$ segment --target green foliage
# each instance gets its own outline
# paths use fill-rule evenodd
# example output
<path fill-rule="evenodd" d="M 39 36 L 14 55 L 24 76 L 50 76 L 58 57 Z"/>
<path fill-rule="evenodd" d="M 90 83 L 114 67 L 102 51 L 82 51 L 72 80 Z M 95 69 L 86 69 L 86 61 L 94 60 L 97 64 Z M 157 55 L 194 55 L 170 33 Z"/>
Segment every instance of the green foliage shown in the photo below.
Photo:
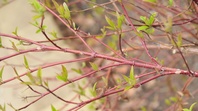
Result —
<path fill-rule="evenodd" d="M 24 56 L 24 64 L 26 69 L 29 69 L 29 64 L 26 58 L 26 56 Z"/>
<path fill-rule="evenodd" d="M 177 37 L 177 42 L 176 42 L 178 47 L 181 47 L 182 45 L 182 35 L 180 33 Z"/>
<path fill-rule="evenodd" d="M 34 76 L 29 72 L 25 75 L 29 78 L 30 81 L 23 82 L 22 80 L 22 84 L 29 85 L 38 85 L 36 82 L 36 80 Z M 17 74 L 16 72 L 17 76 L 19 75 Z M 20 81 L 20 78 L 19 79 Z"/>
<path fill-rule="evenodd" d="M 198 104 L 196 102 L 192 104 L 189 109 L 185 108 L 184 107 L 183 111 L 193 111 L 193 109 L 195 105 L 196 104 Z"/>
<path fill-rule="evenodd" d="M 97 81 L 90 90 L 91 95 L 94 97 L 98 96 L 97 95 L 96 89 Z"/>
<path fill-rule="evenodd" d="M 51 106 L 51 111 L 58 111 L 52 104 Z"/>
<path fill-rule="evenodd" d="M 177 39 L 174 43 L 173 39 L 172 37 L 171 42 L 173 45 L 174 46 L 178 45 L 176 46 L 181 47 L 183 42 L 182 43 L 182 38 L 181 34 L 178 34 Z M 176 41 L 176 45 L 175 43 Z"/>
<path fill-rule="evenodd" d="M 104 27 L 101 29 L 102 35 L 97 36 L 97 38 L 104 38 L 106 36 L 107 30 L 106 32 L 105 27 Z"/>
<path fill-rule="evenodd" d="M 105 86 L 108 86 L 108 80 L 104 77 L 102 77 L 102 79 L 105 84 Z"/>
<path fill-rule="evenodd" d="M 92 62 L 89 62 L 93 70 L 97 71 L 98 69 L 98 65 Z"/>
<path fill-rule="evenodd" d="M 173 6 L 173 0 L 169 0 L 168 4 L 170 5 L 168 6 Z"/>
<path fill-rule="evenodd" d="M 7 0 L 3 0 L 3 2 L 6 2 L 4 3 L 9 2 Z"/>
<path fill-rule="evenodd" d="M 0 106 L 0 110 L 2 111 L 6 111 L 6 105 L 4 103 L 3 107 L 1 104 Z"/>
<path fill-rule="evenodd" d="M 125 19 L 124 15 L 120 15 L 117 11 L 116 13 L 117 19 L 117 28 L 120 29 L 122 28 L 122 25 Z"/>
<path fill-rule="evenodd" d="M 64 1 L 63 5 L 59 5 L 55 0 L 52 0 L 53 4 L 54 4 L 56 9 L 58 12 L 60 16 L 61 17 L 65 19 L 71 19 L 71 16 L 70 11 L 66 3 Z"/>
<path fill-rule="evenodd" d="M 15 43 L 10 40 L 11 44 L 12 44 L 12 48 L 16 51 L 19 52 L 19 50 L 16 46 Z"/>
<path fill-rule="evenodd" d="M 68 81 L 68 73 L 66 68 L 64 68 L 66 67 L 62 65 L 62 70 L 61 74 L 57 74 L 56 78 L 59 80 L 66 82 Z"/>
<path fill-rule="evenodd" d="M 173 22 L 172 24 L 172 18 L 170 17 L 167 18 L 169 19 L 165 22 L 164 23 L 164 28 L 166 32 L 172 32 L 172 26 Z"/>
<path fill-rule="evenodd" d="M 3 46 L 2 42 L 2 38 L 0 36 L 0 48 L 4 47 Z"/>
<path fill-rule="evenodd" d="M 51 35 L 56 39 L 59 38 L 57 36 L 57 32 L 53 31 L 48 33 Z"/>
<path fill-rule="evenodd" d="M 18 36 L 18 26 L 17 28 L 16 26 L 15 31 L 11 32 L 15 35 Z"/>
<path fill-rule="evenodd" d="M 72 68 L 73 71 L 79 74 L 82 74 L 82 70 L 80 69 L 78 69 Z"/>
<path fill-rule="evenodd" d="M 144 23 L 146 25 L 143 25 L 137 28 L 137 30 L 138 32 L 143 31 L 149 34 L 155 33 L 154 32 L 154 28 L 152 26 L 154 22 L 157 15 L 157 13 L 152 13 L 149 18 L 148 18 L 144 16 L 140 16 L 140 18 Z M 143 37 L 141 35 L 138 36 Z"/>
<path fill-rule="evenodd" d="M 109 26 L 107 26 L 105 27 L 111 30 L 116 30 L 116 26 L 114 22 L 115 21 L 112 21 L 109 17 L 105 16 L 105 18 Z"/>
<path fill-rule="evenodd" d="M 116 14 L 117 20 L 117 24 L 114 23 L 114 21 L 112 21 L 109 17 L 105 16 L 105 18 L 109 26 L 106 26 L 106 28 L 109 28 L 107 29 L 118 31 L 122 29 L 122 25 L 125 19 L 124 15 L 120 15 L 117 11 Z"/>
<path fill-rule="evenodd" d="M 134 72 L 134 67 L 132 66 L 131 68 L 129 77 L 128 77 L 124 75 L 123 76 L 124 80 L 128 83 L 128 86 L 125 87 L 125 91 L 129 90 L 131 88 L 136 84 L 136 80 Z"/>
<path fill-rule="evenodd" d="M 45 30 L 47 27 L 48 26 L 42 25 L 42 28 L 40 25 L 37 21 L 34 21 L 34 23 L 29 23 L 38 28 L 38 30 L 36 30 L 36 33 L 40 33 L 40 32 Z"/>
<path fill-rule="evenodd" d="M 0 83 L 2 81 L 2 77 L 4 69 L 4 66 L 3 66 L 0 71 Z"/>
<path fill-rule="evenodd" d="M 33 6 L 34 10 L 38 15 L 33 16 L 33 20 L 35 20 L 43 16 L 44 12 L 45 12 L 45 8 L 42 6 L 40 4 L 37 0 L 29 0 L 30 4 Z"/>
<path fill-rule="evenodd" d="M 141 107 L 141 111 L 147 111 L 146 107 Z"/>
<path fill-rule="evenodd" d="M 49 86 L 48 81 L 44 81 L 44 85 L 49 88 Z"/>
<path fill-rule="evenodd" d="M 117 42 L 119 37 L 116 35 L 112 35 L 111 39 L 108 39 L 107 43 L 112 49 L 116 50 L 117 48 Z"/>
<path fill-rule="evenodd" d="M 38 84 L 41 85 L 42 83 L 42 68 L 40 66 L 37 72 Z"/>
<path fill-rule="evenodd" d="M 85 96 L 85 91 L 83 87 L 79 85 L 78 86 L 78 90 L 75 90 L 75 92 L 82 96 Z"/>
<path fill-rule="evenodd" d="M 165 99 L 165 103 L 168 105 L 172 105 L 170 104 L 175 103 L 178 101 L 178 98 L 176 97 L 170 97 L 167 99 Z"/>
<path fill-rule="evenodd" d="M 164 65 L 164 62 L 166 62 L 162 59 L 160 59 L 156 57 L 155 59 L 160 65 Z"/>
<path fill-rule="evenodd" d="M 151 3 L 155 3 L 153 4 L 157 3 L 157 0 L 143 0 L 143 1 Z"/>

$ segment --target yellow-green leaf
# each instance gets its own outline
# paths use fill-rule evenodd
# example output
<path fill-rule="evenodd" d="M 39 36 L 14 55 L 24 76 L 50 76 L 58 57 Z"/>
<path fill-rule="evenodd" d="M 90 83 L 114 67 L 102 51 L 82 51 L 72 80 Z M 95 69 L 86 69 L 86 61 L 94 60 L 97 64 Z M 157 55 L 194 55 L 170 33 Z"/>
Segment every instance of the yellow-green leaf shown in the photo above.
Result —
<path fill-rule="evenodd" d="M 137 31 L 144 31 L 149 28 L 148 26 L 144 25 L 139 27 L 138 26 Z"/>
<path fill-rule="evenodd" d="M 26 56 L 24 56 L 24 64 L 27 70 L 28 68 L 29 70 L 29 66 L 28 62 L 26 58 Z"/>
<path fill-rule="evenodd" d="M 182 35 L 180 33 L 177 37 L 177 43 L 178 47 L 181 47 L 182 45 Z"/>
<path fill-rule="evenodd" d="M 117 11 L 116 13 L 117 17 L 117 25 L 118 29 L 121 29 L 121 27 L 125 19 L 124 15 L 120 15 Z"/>
<path fill-rule="evenodd" d="M 52 104 L 51 106 L 51 111 L 58 111 Z"/>
<path fill-rule="evenodd" d="M 15 51 L 19 52 L 19 50 L 16 46 L 14 42 L 10 41 L 12 45 L 12 47 Z"/>
<path fill-rule="evenodd" d="M 173 6 L 173 0 L 169 0 L 168 4 L 170 5 L 168 6 Z"/>
<path fill-rule="evenodd" d="M 18 26 L 17 28 L 16 26 L 15 31 L 11 32 L 15 35 L 18 36 Z"/>
<path fill-rule="evenodd" d="M 28 72 L 27 75 L 29 79 L 31 84 L 36 84 L 35 78 L 34 78 L 30 72 Z M 27 81 L 27 83 L 28 83 L 28 82 Z"/>
<path fill-rule="evenodd" d="M 93 86 L 91 90 L 90 91 L 93 97 L 96 97 L 97 95 L 96 89 L 97 83 L 97 81 Z"/>
<path fill-rule="evenodd" d="M 62 65 L 62 71 L 60 75 L 59 73 L 56 77 L 57 79 L 62 81 L 67 82 L 68 80 L 68 73 L 66 68 Z"/>
<path fill-rule="evenodd" d="M 70 11 L 66 3 L 64 1 L 63 5 L 64 9 L 64 16 L 66 19 L 70 19 L 71 18 Z"/>
<path fill-rule="evenodd" d="M 3 47 L 2 40 L 0 36 L 0 48 Z"/>
<path fill-rule="evenodd" d="M 136 84 L 136 80 L 134 72 L 134 67 L 132 65 L 130 72 L 130 76 L 131 84 L 132 86 Z"/>
<path fill-rule="evenodd" d="M 41 85 L 42 83 L 42 70 L 40 66 L 37 72 L 38 83 Z"/>
<path fill-rule="evenodd" d="M 93 70 L 97 71 L 98 69 L 98 65 L 92 62 L 89 62 Z"/>
<path fill-rule="evenodd" d="M 0 71 L 0 83 L 2 81 L 2 77 L 4 68 L 4 66 L 3 66 Z"/>
<path fill-rule="evenodd" d="M 106 16 L 105 17 L 105 18 L 110 27 L 108 27 L 109 29 L 114 30 L 116 29 L 116 25 L 115 24 L 111 19 Z"/>
<path fill-rule="evenodd" d="M 157 0 L 143 0 L 143 1 L 151 3 L 157 3 Z"/>

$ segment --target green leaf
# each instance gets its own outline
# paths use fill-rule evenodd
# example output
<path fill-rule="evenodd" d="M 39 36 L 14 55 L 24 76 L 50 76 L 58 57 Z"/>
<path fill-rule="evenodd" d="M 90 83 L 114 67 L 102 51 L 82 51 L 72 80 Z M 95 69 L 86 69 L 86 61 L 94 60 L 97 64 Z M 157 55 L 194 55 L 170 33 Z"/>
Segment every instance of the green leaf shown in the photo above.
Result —
<path fill-rule="evenodd" d="M 177 37 L 177 46 L 180 47 L 182 46 L 182 35 L 180 33 Z"/>
<path fill-rule="evenodd" d="M 144 31 L 149 28 L 148 26 L 144 25 L 139 27 L 138 26 L 137 31 Z"/>
<path fill-rule="evenodd" d="M 198 104 L 196 102 L 194 103 L 190 106 L 190 111 L 193 111 L 193 109 L 195 105 L 196 104 Z"/>
<path fill-rule="evenodd" d="M 80 67 L 85 68 L 86 67 L 86 63 L 84 62 L 82 62 L 82 66 Z"/>
<path fill-rule="evenodd" d="M 95 97 L 97 96 L 96 88 L 97 84 L 97 81 L 93 86 L 91 90 L 90 91 L 92 96 Z"/>
<path fill-rule="evenodd" d="M 36 80 L 35 79 L 29 71 L 27 74 L 27 75 L 30 81 L 31 82 L 24 82 L 27 83 L 36 84 Z"/>
<path fill-rule="evenodd" d="M 151 26 L 153 24 L 157 15 L 156 11 L 155 13 L 152 13 L 149 19 L 149 23 L 150 21 L 149 26 Z"/>
<path fill-rule="evenodd" d="M 80 95 L 85 96 L 85 92 L 84 88 L 83 88 L 79 85 L 78 84 L 78 89 L 81 91 L 77 91 Z"/>
<path fill-rule="evenodd" d="M 102 79 L 105 84 L 105 86 L 108 86 L 108 80 L 104 77 L 102 77 Z"/>
<path fill-rule="evenodd" d="M 140 19 L 144 22 L 148 19 L 144 16 L 140 16 Z"/>
<path fill-rule="evenodd" d="M 52 0 L 53 4 L 54 4 L 56 9 L 60 15 L 60 17 L 67 19 L 71 19 L 71 16 L 70 11 L 66 3 L 64 1 L 63 5 L 59 5 L 55 0 Z"/>
<path fill-rule="evenodd" d="M 142 32 L 135 32 L 136 35 L 141 38 L 144 38 L 144 36 Z"/>
<path fill-rule="evenodd" d="M 167 32 L 171 32 L 172 30 L 172 18 L 170 17 L 168 17 L 168 20 L 164 23 L 165 31 Z"/>
<path fill-rule="evenodd" d="M 116 13 L 117 17 L 117 28 L 120 29 L 121 29 L 121 27 L 125 19 L 124 15 L 120 15 L 117 11 Z"/>
<path fill-rule="evenodd" d="M 29 0 L 30 4 L 33 6 L 34 10 L 38 15 L 35 15 L 33 18 L 33 20 L 35 20 L 43 16 L 44 12 L 45 12 L 45 8 L 41 5 L 40 4 L 37 0 Z"/>
<path fill-rule="evenodd" d="M 18 36 L 18 26 L 17 28 L 16 26 L 15 31 L 11 32 L 15 35 Z"/>
<path fill-rule="evenodd" d="M 58 111 L 52 104 L 51 106 L 51 111 Z"/>
<path fill-rule="evenodd" d="M 169 0 L 168 4 L 170 5 L 168 6 L 173 6 L 173 0 Z"/>
<path fill-rule="evenodd" d="M 40 66 L 37 72 L 38 84 L 41 85 L 42 83 L 42 68 Z"/>
<path fill-rule="evenodd" d="M 145 32 L 149 34 L 153 34 L 155 30 L 153 30 L 155 29 L 151 27 L 145 30 Z"/>
<path fill-rule="evenodd" d="M 167 105 L 171 105 L 171 101 L 169 99 L 165 99 L 165 104 Z"/>
<path fill-rule="evenodd" d="M 144 106 L 142 106 L 141 109 L 141 111 L 147 111 L 146 107 Z"/>
<path fill-rule="evenodd" d="M 116 40 L 108 40 L 107 43 L 112 49 L 117 50 L 117 42 L 114 41 Z"/>
<path fill-rule="evenodd" d="M 123 77 L 128 84 L 132 87 L 136 84 L 136 80 L 134 72 L 134 67 L 132 65 L 130 72 L 129 77 L 128 77 L 124 75 L 123 76 Z M 127 88 L 128 88 L 128 87 L 127 86 Z"/>
<path fill-rule="evenodd" d="M 154 4 L 157 3 L 157 0 L 142 0 L 145 2 L 154 3 Z"/>
<path fill-rule="evenodd" d="M 0 71 L 0 82 L 2 82 L 2 77 L 4 69 L 4 66 L 3 66 Z"/>
<path fill-rule="evenodd" d="M 16 46 L 14 42 L 10 41 L 12 45 L 12 47 L 15 51 L 19 52 L 19 50 Z"/>
<path fill-rule="evenodd" d="M 48 81 L 44 81 L 44 85 L 49 88 L 49 86 Z"/>
<path fill-rule="evenodd" d="M 125 87 L 124 92 L 127 91 L 133 87 L 130 85 L 129 85 Z"/>
<path fill-rule="evenodd" d="M 72 70 L 79 74 L 82 74 L 82 70 L 80 69 L 78 69 L 72 68 Z"/>
<path fill-rule="evenodd" d="M 130 78 L 124 75 L 123 76 L 123 77 L 128 84 L 130 82 Z"/>
<path fill-rule="evenodd" d="M 57 39 L 58 37 L 57 36 L 57 32 L 53 31 L 48 33 L 50 34 L 55 38 Z"/>
<path fill-rule="evenodd" d="M 27 70 L 28 68 L 29 70 L 29 66 L 28 62 L 26 58 L 26 56 L 24 56 L 24 64 Z"/>
<path fill-rule="evenodd" d="M 4 47 L 3 46 L 2 42 L 2 38 L 0 36 L 0 48 Z"/>
<path fill-rule="evenodd" d="M 89 62 L 93 70 L 97 71 L 98 69 L 98 65 L 92 62 Z"/>
<path fill-rule="evenodd" d="M 115 30 L 116 29 L 116 25 L 115 24 L 111 19 L 106 16 L 105 17 L 105 18 L 110 27 L 106 27 L 112 30 Z"/>
<path fill-rule="evenodd" d="M 130 72 L 130 79 L 131 79 L 135 80 L 134 67 L 132 65 Z"/>
<path fill-rule="evenodd" d="M 64 9 L 64 16 L 66 19 L 70 19 L 71 18 L 70 11 L 66 3 L 64 1 L 63 5 Z"/>
<path fill-rule="evenodd" d="M 6 105 L 4 103 L 3 107 L 1 104 L 0 106 L 0 110 L 2 111 L 6 111 Z"/>
<path fill-rule="evenodd" d="M 60 75 L 58 74 L 56 77 L 57 79 L 62 81 L 67 82 L 68 80 L 68 73 L 66 68 L 62 65 L 62 71 Z"/>

